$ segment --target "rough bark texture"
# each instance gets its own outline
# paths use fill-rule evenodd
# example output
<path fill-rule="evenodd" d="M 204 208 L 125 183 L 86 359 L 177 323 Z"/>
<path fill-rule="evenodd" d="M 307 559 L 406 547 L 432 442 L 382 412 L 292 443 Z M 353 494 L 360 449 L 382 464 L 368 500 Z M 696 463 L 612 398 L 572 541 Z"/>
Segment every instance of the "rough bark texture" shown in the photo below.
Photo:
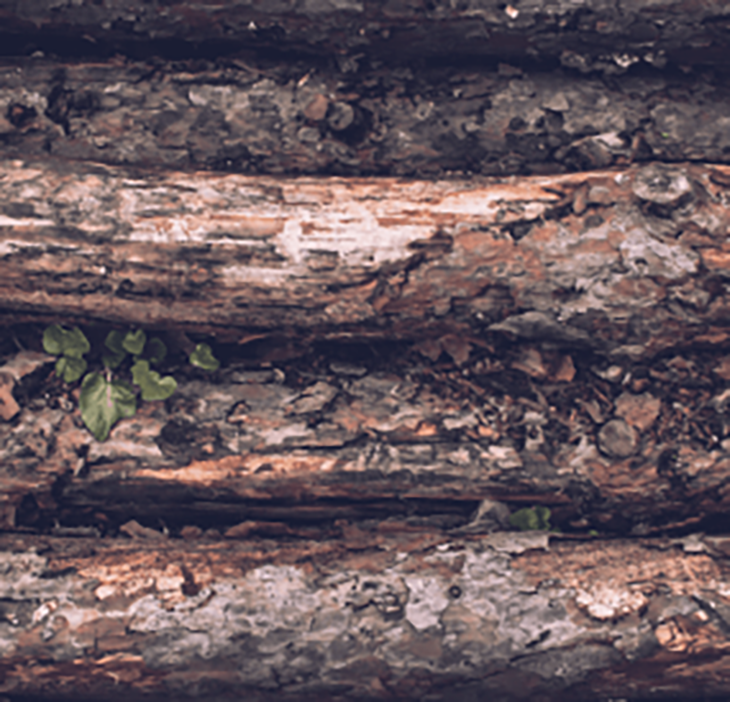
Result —
<path fill-rule="evenodd" d="M 379 56 L 469 55 L 497 57 L 528 56 L 540 60 L 560 56 L 584 70 L 608 66 L 618 73 L 639 60 L 662 65 L 667 57 L 685 62 L 728 62 L 728 6 L 721 0 L 591 0 L 578 3 L 570 0 L 516 0 L 512 4 L 491 0 L 290 0 L 240 0 L 234 3 L 219 0 L 205 3 L 152 0 L 73 0 L 2 0 L 0 11 L 6 37 L 21 55 L 28 45 L 72 48 L 75 52 L 121 51 L 146 53 L 161 46 L 180 51 L 180 41 L 196 44 L 200 51 L 218 53 L 242 48 L 289 49 L 346 56 L 361 53 Z"/>
<path fill-rule="evenodd" d="M 730 182 L 728 6 L 721 2 L 535 3 L 318 0 L 228 3 L 1 1 L 0 87 L 0 398 L 0 694 L 85 699 L 338 700 L 558 701 L 729 694 L 728 485 L 730 481 L 730 370 L 727 285 Z M 163 336 L 171 353 L 161 371 L 178 379 L 178 390 L 168 400 L 143 403 L 134 417 L 118 421 L 106 442 L 95 441 L 80 419 L 78 388 L 59 381 L 40 343 L 45 323 L 81 324 L 92 343 L 91 367 L 98 369 L 106 331 L 138 325 Z M 211 376 L 185 363 L 194 341 L 209 341 L 223 366 Z M 545 530 L 518 532 L 517 510 L 527 507 Z"/>
<path fill-rule="evenodd" d="M 727 74 L 705 67 L 687 71 L 637 67 L 624 77 L 542 65 L 540 71 L 506 64 L 486 68 L 473 60 L 468 66 L 406 64 L 395 66 L 364 58 L 350 70 L 322 61 L 242 61 L 236 58 L 169 62 L 156 58 L 133 62 L 118 56 L 116 61 L 99 62 L 40 59 L 4 60 L 0 72 L 0 139 L 5 157 L 48 157 L 182 169 L 208 169 L 241 173 L 417 176 L 539 174 L 622 166 L 637 160 L 730 162 L 730 88 Z"/>
<path fill-rule="evenodd" d="M 707 694 L 730 693 L 727 568 L 728 538 L 575 542 L 539 534 L 500 533 L 474 539 L 449 540 L 428 530 L 409 529 L 403 524 L 391 529 L 343 528 L 339 538 L 294 541 L 174 541 L 141 538 L 127 543 L 80 539 L 3 537 L 0 564 L 5 579 L 0 584 L 2 691 L 35 689 L 82 698 L 130 699 L 144 692 L 161 700 L 183 694 L 220 701 L 229 699 L 303 701 L 351 699 L 504 700 L 572 700 L 686 691 L 688 677 Z"/>
<path fill-rule="evenodd" d="M 144 403 L 134 417 L 118 421 L 106 442 L 97 442 L 83 425 L 77 407 L 78 390 L 52 378 L 54 357 L 26 350 L 0 368 L 4 380 L 0 460 L 4 490 L 1 501 L 4 528 L 52 529 L 55 523 L 113 537 L 125 520 L 136 518 L 158 529 L 161 522 L 176 535 L 186 526 L 257 530 L 273 520 L 325 529 L 336 519 L 402 519 L 445 529 L 508 527 L 506 508 L 485 504 L 491 513 L 476 512 L 481 499 L 506 503 L 512 511 L 538 503 L 551 507 L 553 524 L 567 531 L 646 535 L 684 528 L 724 527 L 728 503 L 730 432 L 727 406 L 730 357 L 694 350 L 645 363 L 626 360 L 610 365 L 601 357 L 555 349 L 549 344 L 489 344 L 478 338 L 447 336 L 379 357 L 353 345 L 315 349 L 283 347 L 258 339 L 259 349 L 231 355 L 213 379 L 181 375 L 181 362 L 165 369 L 180 381 L 170 400 Z M 266 358 L 274 360 L 274 368 L 260 368 Z M 430 363 L 444 351 L 443 363 Z"/>
<path fill-rule="evenodd" d="M 227 175 L 171 173 L 142 174 L 95 165 L 12 162 L 0 166 L 2 218 L 0 276 L 0 300 L 4 309 L 207 331 L 231 327 L 265 330 L 288 328 L 351 336 L 401 338 L 475 330 L 506 333 L 524 338 L 546 338 L 616 356 L 647 357 L 686 340 L 721 341 L 728 312 L 725 286 L 730 168 L 650 164 L 622 172 L 599 172 L 519 179 L 424 182 L 387 179 L 281 179 Z"/>
<path fill-rule="evenodd" d="M 3 584 L 0 588 L 3 691 L 113 698 L 145 694 L 321 700 L 411 699 L 577 699 L 686 693 L 728 693 L 725 537 L 689 532 L 694 529 L 726 530 L 728 466 L 727 358 L 690 352 L 642 364 L 591 365 L 589 357 L 525 343 L 489 349 L 482 340 L 450 337 L 418 346 L 422 365 L 404 353 L 352 363 L 359 350 L 327 348 L 297 359 L 302 350 L 265 345 L 238 364 L 230 359 L 213 383 L 191 378 L 166 402 L 145 403 L 135 417 L 118 422 L 107 442 L 97 443 L 81 423 L 74 396 L 61 382 L 48 379 L 51 358 L 23 351 L 1 370 L 20 402 L 2 432 L 3 529 L 14 532 L 2 541 Z M 564 534 L 506 532 L 510 511 L 544 504 Z M 675 531 L 675 540 L 636 538 Z M 441 364 L 427 362 L 443 352 Z"/>

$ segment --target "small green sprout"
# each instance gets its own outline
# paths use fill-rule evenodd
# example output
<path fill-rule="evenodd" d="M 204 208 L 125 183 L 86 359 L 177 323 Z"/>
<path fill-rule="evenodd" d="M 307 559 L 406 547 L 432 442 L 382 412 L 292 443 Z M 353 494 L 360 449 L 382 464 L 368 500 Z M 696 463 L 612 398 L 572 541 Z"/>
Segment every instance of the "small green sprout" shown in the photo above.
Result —
<path fill-rule="evenodd" d="M 52 325 L 45 330 L 43 338 L 43 346 L 46 352 L 53 355 L 63 354 L 56 364 L 56 374 L 67 382 L 74 382 L 79 379 L 86 369 L 88 363 L 81 357 L 90 350 L 89 342 L 79 328 L 75 326 L 72 331 L 68 331 L 57 325 Z"/>
<path fill-rule="evenodd" d="M 119 418 L 135 416 L 136 408 L 135 392 L 131 385 L 121 380 L 112 381 L 98 372 L 86 374 L 82 382 L 79 404 L 83 421 L 98 441 L 104 441 L 108 436 L 110 430 Z"/>
<path fill-rule="evenodd" d="M 134 387 L 125 380 L 112 380 L 112 370 L 118 368 L 129 353 L 132 357 L 132 382 L 139 387 L 142 399 L 148 401 L 168 399 L 175 391 L 178 384 L 172 376 L 161 377 L 156 371 L 151 370 L 150 365 L 160 363 L 166 355 L 167 349 L 163 341 L 157 337 L 147 340 L 144 330 L 128 331 L 125 335 L 113 329 L 107 336 L 105 342 L 106 351 L 102 357 L 104 372 L 90 372 L 83 378 L 79 400 L 79 405 L 83 421 L 98 441 L 104 441 L 115 423 L 121 418 L 134 416 L 136 409 L 136 392 Z M 90 350 L 90 344 L 82 332 L 76 326 L 71 332 L 58 325 L 53 325 L 44 330 L 43 345 L 47 353 L 61 355 L 56 364 L 56 374 L 68 383 L 76 382 L 86 370 L 87 362 L 81 357 Z M 207 370 L 216 370 L 220 365 L 207 344 L 199 344 L 190 356 L 191 363 Z"/>
<path fill-rule="evenodd" d="M 532 508 L 522 508 L 509 516 L 509 522 L 511 526 L 522 531 L 535 530 L 542 530 L 558 532 L 560 530 L 556 527 L 551 527 L 549 519 L 551 512 L 549 508 L 539 505 Z"/>
<path fill-rule="evenodd" d="M 189 359 L 192 364 L 205 370 L 212 371 L 217 370 L 221 363 L 212 355 L 212 351 L 209 345 L 202 343 L 197 345 L 194 351 L 190 355 Z"/>

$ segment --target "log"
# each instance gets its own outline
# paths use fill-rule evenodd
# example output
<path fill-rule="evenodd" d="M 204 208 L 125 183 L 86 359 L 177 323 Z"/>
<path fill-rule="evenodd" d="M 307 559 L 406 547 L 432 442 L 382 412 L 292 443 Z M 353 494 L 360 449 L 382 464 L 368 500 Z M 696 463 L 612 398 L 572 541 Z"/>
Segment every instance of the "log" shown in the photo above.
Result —
<path fill-rule="evenodd" d="M 177 172 L 143 172 L 89 163 L 15 161 L 1 164 L 0 303 L 8 320 L 38 314 L 181 329 L 236 338 L 236 334 L 291 329 L 291 340 L 304 331 L 320 337 L 405 339 L 483 332 L 571 345 L 612 357 L 647 358 L 682 343 L 719 343 L 725 339 L 728 208 L 729 167 L 651 164 L 627 169 L 541 177 L 424 182 L 393 179 L 281 178 Z"/>
<path fill-rule="evenodd" d="M 103 4 L 88 0 L 63 3 L 51 0 L 18 3 L 5 1 L 0 7 L 5 42 L 19 55 L 36 50 L 57 52 L 107 54 L 117 51 L 134 55 L 155 53 L 212 55 L 243 50 L 296 51 L 317 55 L 336 53 L 356 64 L 358 53 L 390 59 L 432 56 L 529 57 L 539 62 L 558 57 L 583 70 L 607 66 L 619 73 L 636 61 L 664 65 L 665 60 L 727 64 L 727 5 L 720 0 L 636 0 L 621 5 L 595 0 L 579 3 L 568 1 L 503 3 L 492 0 L 471 0 L 461 3 L 442 0 L 307 0 L 303 2 L 190 2 L 127 0 L 122 4 Z"/>
<path fill-rule="evenodd" d="M 0 695 L 97 699 L 298 701 L 531 699 L 541 701 L 728 694 L 729 592 L 726 586 L 730 374 L 726 302 L 729 165 L 726 7 L 718 2 L 553 3 L 308 0 L 298 3 L 192 3 L 0 2 L 0 38 L 12 58 L 0 61 L 0 426 Z M 81 421 L 78 388 L 61 382 L 40 343 L 46 323 L 79 324 L 98 350 L 109 330 L 140 326 L 163 338 L 171 352 L 161 370 L 179 382 L 170 399 L 146 402 L 98 442 Z M 185 364 L 197 341 L 210 342 L 223 366 L 211 375 Z"/>
<path fill-rule="evenodd" d="M 730 426 L 726 420 L 730 358 L 725 351 L 687 349 L 647 361 L 615 360 L 538 343 L 507 343 L 491 346 L 478 337 L 445 336 L 409 347 L 329 342 L 325 347 L 281 347 L 276 339 L 254 338 L 209 378 L 174 356 L 161 370 L 177 379 L 177 390 L 169 399 L 141 403 L 136 415 L 117 421 L 106 441 L 97 441 L 82 422 L 78 406 L 79 388 L 54 377 L 54 356 L 27 349 L 1 367 L 0 440 L 0 527 L 41 532 L 67 527 L 102 536 L 120 536 L 120 526 L 132 518 L 158 529 L 162 525 L 177 537 L 188 526 L 249 533 L 272 528 L 287 533 L 287 524 L 324 529 L 335 520 L 396 519 L 449 531 L 510 528 L 508 514 L 538 505 L 550 508 L 552 525 L 566 532 L 585 533 L 592 529 L 613 536 L 679 534 L 688 529 L 722 531 L 728 507 L 727 481 L 730 469 Z M 39 348 L 43 329 L 29 328 L 21 343 Z M 96 347 L 103 342 L 105 330 L 87 330 Z"/>
<path fill-rule="evenodd" d="M 366 63 L 355 73 L 305 62 L 277 63 L 221 57 L 207 61 L 136 61 L 119 57 L 112 61 L 23 59 L 0 63 L 0 153 L 6 158 L 45 160 L 50 154 L 64 159 L 178 170 L 201 170 L 274 175 L 411 176 L 429 178 L 480 175 L 542 174 L 624 167 L 637 160 L 730 162 L 729 118 L 730 104 L 727 75 L 702 66 L 688 73 L 637 67 L 621 78 L 596 72 L 584 75 L 563 67 L 547 72 L 504 63 L 496 67 L 440 65 L 420 68 Z"/>
<path fill-rule="evenodd" d="M 76 699 L 192 699 L 306 702 L 317 700 L 462 700 L 488 697 L 503 700 L 567 700 L 684 694 L 699 688 L 707 695 L 729 694 L 727 572 L 728 537 L 575 541 L 537 532 L 456 539 L 401 524 L 399 528 L 339 526 L 326 539 L 218 541 L 195 538 L 184 541 L 140 534 L 128 542 L 11 535 L 0 536 L 0 595 L 4 620 L 0 625 L 0 691 L 72 696 Z"/>

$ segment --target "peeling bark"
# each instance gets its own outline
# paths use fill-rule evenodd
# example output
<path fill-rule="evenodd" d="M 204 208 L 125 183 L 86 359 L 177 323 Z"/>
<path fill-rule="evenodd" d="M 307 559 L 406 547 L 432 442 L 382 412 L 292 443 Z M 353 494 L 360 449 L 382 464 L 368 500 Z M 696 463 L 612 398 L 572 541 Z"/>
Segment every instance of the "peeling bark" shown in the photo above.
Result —
<path fill-rule="evenodd" d="M 725 339 L 729 167 L 651 164 L 630 169 L 516 179 L 423 182 L 392 179 L 292 179 L 175 172 L 144 173 L 94 164 L 10 161 L 1 166 L 0 305 L 9 311 L 182 328 L 235 337 L 236 329 L 306 331 L 331 337 L 411 339 L 421 336 L 488 332 L 526 339 L 546 339 L 616 357 L 647 358 L 682 342 L 718 342 Z"/>
<path fill-rule="evenodd" d="M 0 693 L 17 702 L 28 694 L 86 699 L 318 701 L 528 699 L 543 702 L 730 693 L 727 511 L 730 453 L 727 271 L 730 171 L 727 7 L 714 0 L 567 3 L 328 0 L 223 3 L 0 1 L 0 63 L 0 382 Z M 98 443 L 80 420 L 78 389 L 60 382 L 41 347 L 42 323 L 81 324 L 96 350 L 109 329 L 137 325 L 162 336 L 171 352 L 162 371 L 176 377 L 179 389 L 166 401 L 147 402 Z M 190 367 L 185 358 L 198 339 L 211 343 L 223 366 L 211 376 Z M 517 531 L 519 509 L 537 507 L 548 531 Z"/>
<path fill-rule="evenodd" d="M 0 583 L 2 691 L 104 696 L 109 700 L 190 695 L 221 701 L 244 695 L 251 700 L 452 699 L 546 700 L 685 693 L 700 687 L 706 695 L 726 695 L 730 689 L 728 661 L 727 538 L 575 542 L 535 532 L 455 539 L 402 524 L 397 530 L 346 528 L 326 540 L 285 542 L 264 539 L 235 541 L 137 539 L 127 543 L 80 539 L 2 537 L 0 563 L 4 577 Z"/>

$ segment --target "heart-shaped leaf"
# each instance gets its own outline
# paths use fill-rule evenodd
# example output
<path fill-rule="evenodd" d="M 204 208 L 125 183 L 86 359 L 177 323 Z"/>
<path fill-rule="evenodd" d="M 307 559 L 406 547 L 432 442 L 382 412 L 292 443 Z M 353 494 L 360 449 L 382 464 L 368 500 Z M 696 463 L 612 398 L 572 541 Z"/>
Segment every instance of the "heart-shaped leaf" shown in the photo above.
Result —
<path fill-rule="evenodd" d="M 137 356 L 141 355 L 145 345 L 146 337 L 145 332 L 141 329 L 134 332 L 130 331 L 126 334 L 122 342 L 122 347 L 131 354 Z"/>
<path fill-rule="evenodd" d="M 98 441 L 104 441 L 107 437 L 111 428 L 119 418 L 135 416 L 136 408 L 136 402 L 134 390 L 128 383 L 120 380 L 110 382 L 100 374 L 95 372 L 87 375 L 82 382 L 79 404 L 83 421 Z"/>
<path fill-rule="evenodd" d="M 172 376 L 168 376 L 161 378 L 160 374 L 155 371 L 150 370 L 149 362 L 145 360 L 139 360 L 132 366 L 133 382 L 141 388 L 142 399 L 146 401 L 159 400 L 166 399 L 172 395 L 177 387 L 177 383 Z"/>
<path fill-rule="evenodd" d="M 122 343 L 124 338 L 120 331 L 116 330 L 111 330 L 107 335 L 105 342 L 105 346 L 116 354 L 117 353 L 125 353 Z"/>
<path fill-rule="evenodd" d="M 197 345 L 194 351 L 190 355 L 189 359 L 191 364 L 209 371 L 213 371 L 217 370 L 221 363 L 213 356 L 211 348 L 209 345 L 202 343 Z"/>
<path fill-rule="evenodd" d="M 90 350 L 90 345 L 85 336 L 77 326 L 70 331 L 64 329 L 59 325 L 51 325 L 44 331 L 43 340 L 43 346 L 45 351 L 50 354 L 56 355 L 61 354 L 75 358 L 80 358 Z"/>
<path fill-rule="evenodd" d="M 57 360 L 55 368 L 56 375 L 62 378 L 65 382 L 70 383 L 77 381 L 83 374 L 87 367 L 87 362 L 82 358 L 69 357 L 64 355 Z"/>
<path fill-rule="evenodd" d="M 124 336 L 117 330 L 111 330 L 107 336 L 105 342 L 105 346 L 112 351 L 112 354 L 103 354 L 102 359 L 103 364 L 108 368 L 113 369 L 120 365 L 127 353 L 122 346 Z"/>
<path fill-rule="evenodd" d="M 145 348 L 145 352 L 148 354 L 149 362 L 153 364 L 159 363 L 165 358 L 167 351 L 166 345 L 164 343 L 159 337 L 154 337 L 149 340 Z"/>

